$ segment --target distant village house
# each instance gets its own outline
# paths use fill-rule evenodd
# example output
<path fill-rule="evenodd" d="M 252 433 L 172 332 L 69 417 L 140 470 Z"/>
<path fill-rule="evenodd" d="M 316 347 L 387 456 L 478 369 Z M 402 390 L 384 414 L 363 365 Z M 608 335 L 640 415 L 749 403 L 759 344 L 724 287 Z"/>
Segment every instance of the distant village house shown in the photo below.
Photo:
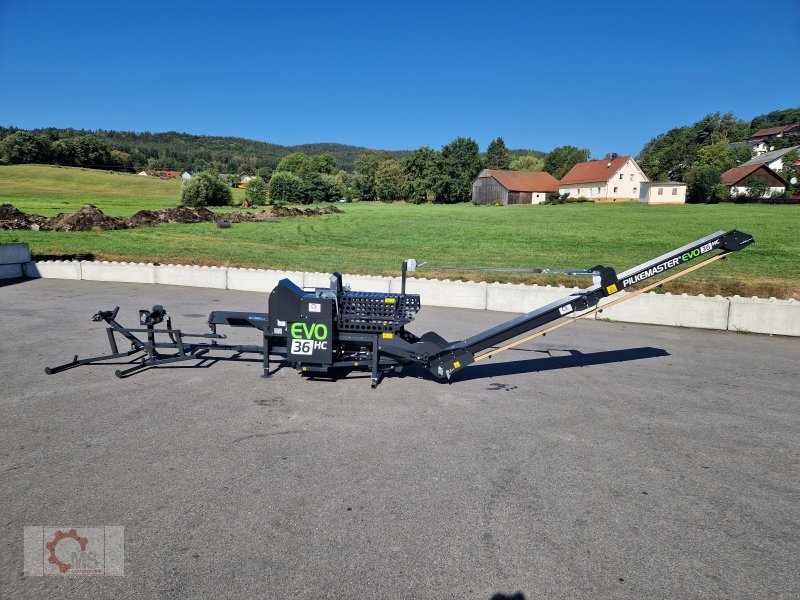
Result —
<path fill-rule="evenodd" d="M 747 141 L 754 149 L 757 155 L 769 152 L 771 149 L 769 142 L 775 138 L 780 138 L 792 136 L 800 136 L 800 124 L 793 124 L 782 126 L 766 128 L 757 131 L 750 136 Z"/>
<path fill-rule="evenodd" d="M 786 148 L 773 151 L 765 152 L 741 164 L 740 166 L 747 166 L 764 164 L 770 169 L 774 171 L 781 171 L 784 167 L 783 158 L 789 153 L 800 148 L 800 146 L 793 146 Z"/>
<path fill-rule="evenodd" d="M 162 179 L 169 179 L 181 177 L 179 171 L 161 170 L 148 169 L 142 171 L 136 174 L 141 176 L 145 176 L 158 177 Z"/>
<path fill-rule="evenodd" d="M 744 196 L 749 195 L 753 180 L 759 180 L 767 184 L 766 190 L 761 195 L 762 198 L 767 198 L 774 194 L 780 194 L 785 192 L 788 182 L 780 175 L 772 170 L 764 164 L 758 164 L 754 165 L 743 165 L 730 169 L 721 175 L 722 184 L 730 188 L 730 192 L 732 196 Z"/>
<path fill-rule="evenodd" d="M 609 159 L 595 160 L 576 164 L 562 179 L 559 186 L 559 192 L 573 198 L 584 197 L 600 202 L 625 201 L 640 201 L 640 190 L 642 183 L 649 180 L 634 159 L 629 156 L 613 156 Z"/>
<path fill-rule="evenodd" d="M 490 204 L 499 203 L 504 205 L 515 204 L 538 204 L 546 200 L 547 193 L 558 191 L 560 182 L 547 172 L 531 172 L 487 169 L 483 169 L 473 183 L 472 192 L 472 202 L 476 204 Z"/>

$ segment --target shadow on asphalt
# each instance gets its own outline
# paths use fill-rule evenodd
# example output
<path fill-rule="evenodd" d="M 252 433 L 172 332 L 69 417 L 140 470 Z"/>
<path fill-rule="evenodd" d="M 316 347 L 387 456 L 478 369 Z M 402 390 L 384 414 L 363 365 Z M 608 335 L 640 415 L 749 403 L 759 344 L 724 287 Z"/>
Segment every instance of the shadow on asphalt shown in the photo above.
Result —
<path fill-rule="evenodd" d="M 669 356 L 668 352 L 660 348 L 646 347 L 599 352 L 585 354 L 577 350 L 558 350 L 558 352 L 569 352 L 564 356 L 549 356 L 545 358 L 538 358 L 504 362 L 472 365 L 461 371 L 453 378 L 453 383 L 457 383 L 471 380 L 533 372 L 589 366 L 630 361 Z M 549 353 L 554 350 L 539 351 Z"/>
<path fill-rule="evenodd" d="M 31 278 L 23 277 L 21 278 L 16 278 L 0 279 L 0 288 L 13 285 L 25 283 L 38 280 L 35 278 Z"/>

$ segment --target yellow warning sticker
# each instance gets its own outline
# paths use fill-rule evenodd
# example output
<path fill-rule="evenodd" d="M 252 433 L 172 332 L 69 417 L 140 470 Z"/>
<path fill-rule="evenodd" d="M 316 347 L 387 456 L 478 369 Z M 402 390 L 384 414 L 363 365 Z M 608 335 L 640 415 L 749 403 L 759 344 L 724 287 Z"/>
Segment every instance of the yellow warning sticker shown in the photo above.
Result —
<path fill-rule="evenodd" d="M 608 293 L 609 294 L 613 294 L 617 292 L 618 290 L 617 285 L 615 284 L 611 284 L 613 285 L 607 287 L 606 289 Z"/>
<path fill-rule="evenodd" d="M 460 361 L 455 361 L 453 364 L 454 368 L 460 368 L 461 366 L 461 365 Z"/>
<path fill-rule="evenodd" d="M 385 303 L 392 304 L 392 303 L 396 303 L 396 299 L 394 298 L 385 298 Z"/>
<path fill-rule="evenodd" d="M 394 335 L 393 333 L 383 333 L 382 335 L 383 339 L 393 339 Z"/>

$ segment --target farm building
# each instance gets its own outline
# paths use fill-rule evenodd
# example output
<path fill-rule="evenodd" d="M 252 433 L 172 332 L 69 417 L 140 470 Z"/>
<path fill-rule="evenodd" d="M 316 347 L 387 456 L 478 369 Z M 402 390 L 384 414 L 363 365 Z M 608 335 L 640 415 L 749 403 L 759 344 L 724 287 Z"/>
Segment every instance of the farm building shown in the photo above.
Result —
<path fill-rule="evenodd" d="M 730 169 L 721 175 L 721 180 L 722 184 L 730 187 L 731 196 L 745 195 L 749 195 L 749 189 L 753 180 L 760 180 L 767 183 L 768 187 L 761 197 L 768 197 L 774 193 L 783 193 L 788 185 L 788 182 L 780 175 L 772 170 L 764 164 L 758 164 L 754 165 L 743 165 Z"/>
<path fill-rule="evenodd" d="M 644 204 L 683 204 L 686 200 L 686 196 L 687 184 L 681 182 L 668 181 L 664 182 L 641 182 L 640 202 Z"/>
<path fill-rule="evenodd" d="M 538 204 L 546 200 L 547 193 L 558 191 L 559 181 L 548 173 L 484 169 L 478 175 L 473 183 L 472 194 L 472 202 L 476 204 L 491 204 L 498 202 L 504 205 L 513 204 Z"/>
<path fill-rule="evenodd" d="M 576 164 L 562 179 L 559 188 L 560 194 L 567 194 L 571 197 L 586 197 L 598 202 L 627 201 L 638 201 L 640 197 L 640 188 L 642 183 L 649 180 L 632 157 L 628 156 L 613 156 L 609 159 L 594 160 Z"/>

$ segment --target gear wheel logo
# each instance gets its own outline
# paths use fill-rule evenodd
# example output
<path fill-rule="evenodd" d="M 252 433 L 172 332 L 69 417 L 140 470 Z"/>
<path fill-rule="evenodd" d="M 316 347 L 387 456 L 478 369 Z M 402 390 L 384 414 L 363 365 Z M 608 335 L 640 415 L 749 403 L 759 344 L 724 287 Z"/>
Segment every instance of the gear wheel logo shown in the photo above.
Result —
<path fill-rule="evenodd" d="M 53 539 L 44 545 L 49 552 L 48 562 L 56 566 L 62 574 L 67 572 L 71 567 L 71 563 L 65 563 L 58 558 L 56 549 L 59 543 L 66 539 L 71 539 L 75 541 L 80 545 L 81 551 L 85 551 L 89 541 L 88 538 L 79 536 L 76 529 L 72 528 L 67 532 L 57 530 Z"/>

